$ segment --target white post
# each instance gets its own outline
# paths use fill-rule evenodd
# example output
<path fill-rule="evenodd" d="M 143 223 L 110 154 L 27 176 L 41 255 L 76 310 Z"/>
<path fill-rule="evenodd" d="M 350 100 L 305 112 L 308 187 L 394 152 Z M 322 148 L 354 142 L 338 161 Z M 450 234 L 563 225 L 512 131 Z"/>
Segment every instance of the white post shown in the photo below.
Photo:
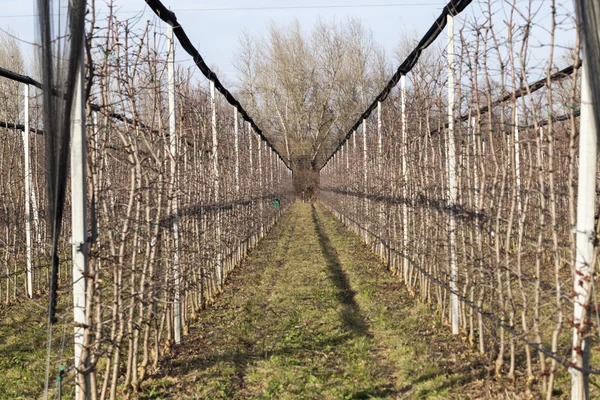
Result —
<path fill-rule="evenodd" d="M 515 131 L 514 136 L 515 158 L 516 184 L 516 197 L 517 203 L 518 217 L 520 220 L 522 212 L 521 189 L 521 180 L 520 159 L 519 126 L 519 117 L 517 104 L 515 104 Z"/>
<path fill-rule="evenodd" d="M 249 172 L 250 180 L 250 184 L 248 188 L 248 195 L 251 202 L 251 207 L 248 208 L 249 217 L 253 225 L 255 225 L 255 215 L 253 215 L 254 204 L 254 189 L 255 187 L 254 176 L 253 143 L 252 131 L 251 126 L 249 122 L 246 123 L 249 145 L 249 160 L 250 168 Z M 250 246 L 253 246 L 253 233 L 250 238 Z M 256 230 L 256 225 L 251 228 Z"/>
<path fill-rule="evenodd" d="M 94 194 L 93 194 L 95 201 L 93 213 L 95 219 L 96 220 L 92 222 L 95 226 L 92 227 L 92 236 L 94 240 L 97 240 L 98 231 L 100 227 L 99 217 L 99 191 L 100 191 L 98 179 L 99 161 L 99 155 L 100 128 L 98 122 L 98 116 L 96 111 L 92 111 L 92 115 L 94 131 L 93 135 L 94 137 L 93 162 L 96 169 L 95 178 L 93 174 L 93 178 L 97 180 L 94 183 Z"/>
<path fill-rule="evenodd" d="M 380 195 L 384 195 L 383 191 L 383 187 L 384 177 L 382 176 L 383 154 L 382 122 L 381 117 L 382 108 L 381 101 L 378 101 L 377 106 L 377 123 L 378 145 L 378 184 L 381 188 L 380 189 Z M 378 254 L 383 259 L 383 249 L 384 247 L 383 242 L 384 220 L 384 202 L 380 201 L 378 224 L 379 225 L 378 230 L 379 239 Z"/>
<path fill-rule="evenodd" d="M 273 149 L 267 148 L 265 141 L 265 148 L 267 152 L 268 150 L 269 155 L 270 183 L 270 188 L 268 193 L 271 194 L 274 192 L 274 180 L 273 169 L 274 171 L 273 164 L 273 156 L 274 154 L 272 150 Z"/>
<path fill-rule="evenodd" d="M 81 365 L 81 361 L 85 343 L 86 307 L 86 281 L 88 256 L 87 245 L 87 219 L 86 150 L 85 117 L 83 63 L 83 58 L 80 67 L 77 72 L 75 92 L 72 106 L 71 123 L 72 138 L 70 151 L 71 173 L 72 235 L 71 241 L 72 247 L 73 316 L 74 326 L 74 362 L 76 374 L 76 399 L 87 399 L 91 398 L 89 383 L 85 369 L 85 365 Z"/>
<path fill-rule="evenodd" d="M 402 75 L 400 79 L 401 109 L 402 141 L 402 149 L 401 153 L 402 161 L 402 194 L 403 198 L 402 203 L 403 225 L 403 245 L 402 250 L 405 254 L 402 261 L 403 276 L 405 284 L 408 284 L 408 253 L 408 208 L 407 204 L 408 196 L 408 188 L 407 155 L 407 129 L 406 106 L 406 76 Z"/>
<path fill-rule="evenodd" d="M 595 234 L 594 214 L 596 195 L 597 147 L 597 138 L 598 132 L 594 117 L 594 100 L 592 96 L 591 80 L 589 74 L 589 66 L 584 47 L 584 61 L 582 71 L 579 159 L 577 207 L 576 242 L 576 255 L 574 287 L 574 314 L 573 321 L 574 325 L 573 338 L 572 363 L 579 368 L 589 368 L 590 348 L 590 328 L 586 323 L 588 312 L 585 308 L 590 306 L 590 293 L 594 270 L 593 261 Z M 581 400 L 589 398 L 589 375 L 570 367 L 572 389 L 571 400 Z"/>
<path fill-rule="evenodd" d="M 455 208 L 457 197 L 456 170 L 456 155 L 454 131 L 455 86 L 454 67 L 454 19 L 452 15 L 448 15 L 447 26 L 448 24 L 448 47 L 447 52 L 449 72 L 448 77 L 448 143 L 447 147 L 448 153 L 448 173 L 449 195 L 449 206 L 450 210 L 449 221 L 450 272 L 450 283 L 452 291 L 451 296 L 451 311 L 452 333 L 456 335 L 459 333 L 459 317 L 457 289 L 457 276 L 455 231 L 456 227 L 455 214 Z"/>
<path fill-rule="evenodd" d="M 383 153 L 383 146 L 382 131 L 381 110 L 382 106 L 381 105 L 381 101 L 378 101 L 377 106 L 377 125 L 378 147 L 378 174 L 381 181 L 382 164 L 383 160 Z"/>
<path fill-rule="evenodd" d="M 31 184 L 30 157 L 29 128 L 29 87 L 26 83 L 24 87 L 24 128 L 22 134 L 24 150 L 25 206 L 25 222 L 26 244 L 26 264 L 27 286 L 27 294 L 29 298 L 33 298 L 33 266 L 31 221 L 32 223 L 31 215 L 32 207 Z"/>
<path fill-rule="evenodd" d="M 237 109 L 233 106 L 234 112 L 234 136 L 235 158 L 235 184 L 236 200 L 239 200 L 240 185 L 239 180 L 239 131 L 238 114 Z"/>
<path fill-rule="evenodd" d="M 365 208 L 365 216 L 366 216 L 363 230 L 364 232 L 364 239 L 365 243 L 369 244 L 369 237 L 368 233 L 369 225 L 368 223 L 369 219 L 369 204 L 367 196 L 368 194 L 367 186 L 368 180 L 367 147 L 367 120 L 363 119 L 362 125 L 363 135 L 363 192 Z"/>
<path fill-rule="evenodd" d="M 543 146 L 544 140 L 544 130 L 542 126 L 540 126 L 539 131 L 539 135 L 541 150 L 541 162 L 545 161 L 544 160 Z"/>
<path fill-rule="evenodd" d="M 236 194 L 234 202 L 241 201 L 240 194 L 239 166 L 239 129 L 238 112 L 235 106 L 233 107 L 234 117 L 234 136 L 235 158 L 235 192 Z M 242 254 L 242 246 L 239 239 L 238 239 L 236 244 L 237 248 L 237 253 L 236 258 L 234 264 L 235 266 L 241 260 Z"/>
<path fill-rule="evenodd" d="M 246 123 L 247 128 L 247 132 L 249 139 L 249 158 L 250 170 L 250 174 L 252 177 L 254 170 L 253 152 L 252 135 L 252 131 L 251 126 L 249 122 Z"/>
<path fill-rule="evenodd" d="M 264 196 L 263 175 L 263 171 L 261 138 L 257 134 L 257 151 L 259 170 L 259 178 L 258 176 L 259 181 L 258 186 L 259 184 L 259 195 L 260 227 L 259 238 L 262 238 L 264 233 L 264 223 L 263 218 L 264 214 L 263 210 L 264 206 L 263 205 L 264 201 L 263 196 Z"/>
<path fill-rule="evenodd" d="M 479 242 L 479 236 L 480 232 L 479 228 L 480 224 L 479 213 L 479 207 L 480 191 L 479 184 L 478 167 L 479 159 L 477 156 L 477 149 L 476 136 L 477 132 L 476 117 L 472 117 L 470 121 L 473 135 L 472 138 L 473 164 L 473 171 L 474 187 L 473 189 L 475 198 L 474 205 L 474 209 L 476 216 L 476 234 L 477 242 Z"/>
<path fill-rule="evenodd" d="M 218 139 L 217 130 L 216 113 L 215 90 L 215 86 L 214 81 L 210 80 L 211 113 L 212 139 L 213 170 L 214 176 L 214 197 L 215 205 L 218 205 L 220 200 L 219 195 L 220 188 L 219 177 L 218 150 Z M 220 288 L 223 283 L 223 275 L 221 247 L 221 220 L 220 212 L 217 207 L 216 214 L 216 226 L 217 258 L 216 269 L 218 285 Z"/>
<path fill-rule="evenodd" d="M 168 91 L 169 113 L 169 130 L 171 161 L 172 202 L 173 228 L 172 226 L 174 246 L 173 251 L 173 265 L 175 290 L 174 301 L 174 339 L 176 344 L 181 344 L 182 326 L 181 303 L 181 282 L 179 238 L 178 209 L 178 176 L 177 162 L 178 154 L 178 147 L 176 130 L 175 97 L 174 58 L 173 27 L 168 25 L 168 34 L 169 48 L 167 64 L 168 68 Z"/>
<path fill-rule="evenodd" d="M 356 137 L 359 131 L 355 130 L 352 134 L 352 151 L 353 163 L 357 163 L 358 147 L 357 149 Z M 360 205 L 358 198 L 354 202 L 353 200 L 355 214 L 354 215 L 354 221 L 358 221 Z M 353 179 L 352 191 L 356 192 L 357 196 L 360 192 L 359 184 L 358 179 Z M 354 185 L 354 181 L 355 182 L 356 188 Z"/>

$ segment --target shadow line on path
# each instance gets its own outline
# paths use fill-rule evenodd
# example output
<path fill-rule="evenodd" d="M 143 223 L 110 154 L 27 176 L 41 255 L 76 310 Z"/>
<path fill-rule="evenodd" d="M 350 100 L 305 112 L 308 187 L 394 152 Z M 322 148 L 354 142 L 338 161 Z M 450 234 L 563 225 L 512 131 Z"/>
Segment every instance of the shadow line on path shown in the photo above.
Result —
<path fill-rule="evenodd" d="M 344 327 L 357 335 L 372 337 L 361 311 L 355 299 L 355 292 L 352 288 L 348 278 L 341 265 L 338 255 L 329 238 L 323 229 L 314 204 L 312 206 L 312 217 L 319 240 L 322 252 L 329 270 L 331 279 L 334 284 L 340 292 L 340 301 L 343 305 L 341 316 Z"/>

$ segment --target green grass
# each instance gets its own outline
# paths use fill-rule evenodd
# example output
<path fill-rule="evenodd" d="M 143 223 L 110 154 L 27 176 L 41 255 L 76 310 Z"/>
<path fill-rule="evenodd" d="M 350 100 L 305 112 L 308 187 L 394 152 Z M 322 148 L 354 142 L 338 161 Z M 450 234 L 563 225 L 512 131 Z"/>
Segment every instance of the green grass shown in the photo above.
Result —
<path fill-rule="evenodd" d="M 524 388 L 491 378 L 489 370 L 490 360 L 476 355 L 441 322 L 436 312 L 411 297 L 407 291 L 360 241 L 319 205 L 295 204 L 252 253 L 240 269 L 234 272 L 214 306 L 200 312 L 182 346 L 175 346 L 161 363 L 158 373 L 143 383 L 141 399 L 361 399 L 410 398 L 435 399 L 491 398 L 521 394 Z M 43 391 L 46 356 L 46 298 L 40 298 L 0 308 L 0 400 L 41 398 Z M 58 365 L 70 365 L 72 354 L 72 331 L 67 293 L 61 293 L 59 312 L 62 322 L 53 328 L 50 386 L 54 394 Z M 569 393 L 568 374 L 559 374 L 556 392 L 560 398 Z M 64 399 L 72 398 L 72 376 L 65 384 Z M 600 352 L 593 351 L 595 363 Z"/>
<path fill-rule="evenodd" d="M 472 369 L 479 361 L 467 351 L 457 360 L 448 360 L 457 348 L 465 349 L 465 344 L 449 335 L 447 327 L 441 327 L 433 313 L 424 306 L 409 298 L 408 293 L 377 259 L 362 246 L 358 238 L 351 234 L 322 208 L 304 204 L 296 204 L 250 256 L 242 268 L 235 272 L 214 308 L 203 311 L 178 354 L 165 361 L 161 367 L 165 372 L 146 383 L 143 399 L 183 398 L 332 399 L 425 398 L 460 398 L 464 387 L 481 377 L 481 370 Z"/>
<path fill-rule="evenodd" d="M 0 312 L 0 399 L 32 399 L 41 397 L 44 391 L 48 329 L 47 320 L 47 300 L 44 296 L 31 300 L 26 300 L 3 307 Z M 58 369 L 60 365 L 68 366 L 72 361 L 72 329 L 67 316 L 64 304 L 67 300 L 65 293 L 60 293 L 58 310 L 59 322 L 52 328 L 51 364 L 49 384 L 50 394 L 55 393 Z M 63 392 L 63 399 L 72 399 L 72 394 L 65 385 Z"/>

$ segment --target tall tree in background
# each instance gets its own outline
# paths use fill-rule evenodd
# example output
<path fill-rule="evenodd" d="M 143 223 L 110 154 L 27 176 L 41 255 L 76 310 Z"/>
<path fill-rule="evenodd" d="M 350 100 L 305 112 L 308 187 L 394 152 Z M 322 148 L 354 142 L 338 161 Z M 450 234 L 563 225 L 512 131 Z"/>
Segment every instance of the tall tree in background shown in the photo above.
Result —
<path fill-rule="evenodd" d="M 273 144 L 293 165 L 296 191 L 311 198 L 318 181 L 318 170 L 342 137 L 382 86 L 385 67 L 385 57 L 382 49 L 374 42 L 372 34 L 357 20 L 349 20 L 343 23 L 317 22 L 310 33 L 305 32 L 297 20 L 289 26 L 271 25 L 266 38 L 260 39 L 246 35 L 242 36 L 237 68 L 241 71 L 240 86 L 240 96 L 243 102 L 255 116 Z"/>

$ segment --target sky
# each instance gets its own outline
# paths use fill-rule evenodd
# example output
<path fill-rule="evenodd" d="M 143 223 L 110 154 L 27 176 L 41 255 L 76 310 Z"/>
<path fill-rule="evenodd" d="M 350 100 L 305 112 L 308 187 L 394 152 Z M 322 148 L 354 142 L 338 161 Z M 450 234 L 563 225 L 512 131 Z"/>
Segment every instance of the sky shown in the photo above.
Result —
<path fill-rule="evenodd" d="M 177 14 L 179 21 L 210 67 L 217 68 L 225 75 L 225 81 L 234 81 L 238 74 L 233 62 L 237 52 L 239 38 L 244 31 L 254 36 L 264 36 L 270 23 L 286 25 L 297 19 L 308 30 L 318 19 L 342 21 L 348 18 L 360 19 L 366 28 L 372 31 L 375 41 L 384 47 L 388 56 L 393 56 L 396 48 L 405 35 L 421 38 L 447 2 L 436 0 L 226 0 L 161 0 L 164 4 Z M 33 53 L 33 47 L 30 43 L 35 41 L 34 18 L 34 0 L 0 0 L 0 6 L 3 11 L 0 17 L 0 29 L 13 32 L 22 42 L 23 51 L 27 58 Z M 144 10 L 143 19 L 151 19 L 154 15 L 143 0 L 114 0 L 121 20 L 130 17 Z M 539 53 L 539 58 L 543 59 L 548 50 L 542 48 L 549 40 L 542 29 L 536 34 L 539 44 L 532 51 Z M 461 19 L 481 14 L 482 4 L 474 0 L 472 5 L 459 17 L 458 27 Z M 531 0 L 534 4 L 539 3 L 543 15 L 550 15 L 550 0 Z M 559 43 L 572 43 L 574 32 L 559 32 Z M 565 12 L 572 6 L 572 0 L 558 0 Z M 105 0 L 97 0 L 97 5 L 105 4 Z M 496 3 L 507 3 L 507 0 L 496 0 Z M 179 57 L 189 59 L 186 53 Z"/>

